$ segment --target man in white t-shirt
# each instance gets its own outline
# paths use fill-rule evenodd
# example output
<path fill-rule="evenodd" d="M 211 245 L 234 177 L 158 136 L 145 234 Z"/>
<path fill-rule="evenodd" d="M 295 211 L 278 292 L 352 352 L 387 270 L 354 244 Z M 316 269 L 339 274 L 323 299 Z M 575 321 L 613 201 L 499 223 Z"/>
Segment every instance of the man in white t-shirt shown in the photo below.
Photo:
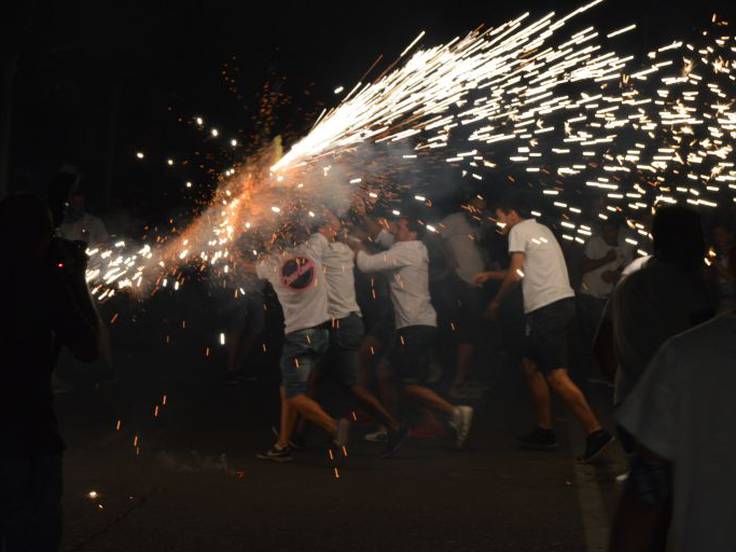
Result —
<path fill-rule="evenodd" d="M 381 238 L 382 243 L 386 245 L 393 243 L 387 251 L 371 255 L 365 253 L 363 244 L 354 244 L 357 250 L 356 265 L 363 272 L 386 272 L 389 276 L 389 287 L 396 320 L 396 334 L 390 357 L 392 366 L 398 378 L 402 393 L 405 397 L 422 403 L 431 409 L 446 415 L 457 434 L 456 446 L 463 447 L 469 434 L 473 412 L 471 407 L 452 405 L 426 386 L 429 375 L 431 352 L 436 341 L 437 317 L 431 302 L 429 291 L 429 261 L 427 249 L 419 239 L 425 228 L 414 218 L 402 217 L 392 225 L 392 234 L 388 236 L 383 232 Z M 378 228 L 374 225 L 373 237 L 378 237 L 375 232 Z"/>
<path fill-rule="evenodd" d="M 587 435 L 586 450 L 579 459 L 584 462 L 593 461 L 614 440 L 612 435 L 601 426 L 582 392 L 569 377 L 567 372 L 568 336 L 575 312 L 574 292 L 570 286 L 566 263 L 559 243 L 549 228 L 523 216 L 528 211 L 522 197 L 510 194 L 497 204 L 496 216 L 508 234 L 511 263 L 506 271 L 482 273 L 475 280 L 480 283 L 492 279 L 502 279 L 501 287 L 486 311 L 489 318 L 497 318 L 500 304 L 517 284 L 521 281 L 526 319 L 526 335 L 524 355 L 522 362 L 536 410 L 537 426 L 530 434 L 520 439 L 519 444 L 525 448 L 541 450 L 554 450 L 558 447 L 556 437 L 551 427 L 549 387 L 559 396 L 581 424 Z"/>
<path fill-rule="evenodd" d="M 310 374 L 327 351 L 329 340 L 329 321 L 326 277 L 323 273 L 323 259 L 329 248 L 329 243 L 323 235 L 316 233 L 296 247 L 274 251 L 263 258 L 256 266 L 256 273 L 259 278 L 270 282 L 277 295 L 283 310 L 285 327 L 285 335 L 280 364 L 282 380 L 282 407 L 281 430 L 276 444 L 258 458 L 283 462 L 292 460 L 289 442 L 297 414 L 323 428 L 335 438 L 335 442 L 344 454 L 349 424 L 346 419 L 336 420 L 323 411 L 318 403 L 308 396 Z"/>
<path fill-rule="evenodd" d="M 581 336 L 583 341 L 582 349 L 583 372 L 586 378 L 593 376 L 593 340 L 610 295 L 621 276 L 623 269 L 632 262 L 634 255 L 633 249 L 625 240 L 625 236 L 621 231 L 620 221 L 613 215 L 601 223 L 601 231 L 590 238 L 585 246 L 582 266 L 583 276 L 577 299 L 580 317 Z"/>
<path fill-rule="evenodd" d="M 736 489 L 736 427 L 733 420 L 733 391 L 736 387 L 736 312 L 732 311 L 666 341 L 617 413 L 616 420 L 638 443 L 627 484 L 620 502 L 612 532 L 611 552 L 664 549 L 659 545 L 666 531 L 666 550 L 673 552 L 703 551 L 714 552 L 731 552 L 736 550 L 736 535 L 732 526 L 736 516 L 734 493 Z"/>
<path fill-rule="evenodd" d="M 322 377 L 326 370 L 365 407 L 369 410 L 376 420 L 383 424 L 388 430 L 387 442 L 391 449 L 384 452 L 394 454 L 406 439 L 406 432 L 378 399 L 363 385 L 359 382 L 359 352 L 364 334 L 364 327 L 361 311 L 356 299 L 354 269 L 355 252 L 344 243 L 336 240 L 341 222 L 328 213 L 328 222 L 320 228 L 320 232 L 330 244 L 324 253 L 323 258 L 327 287 L 328 313 L 330 318 L 329 347 L 326 361 L 322 363 L 320 370 Z"/>
<path fill-rule="evenodd" d="M 82 241 L 86 243 L 91 247 L 98 245 L 108 240 L 108 234 L 104 224 L 101 219 L 87 212 L 85 205 L 85 194 L 81 191 L 77 189 L 70 198 L 70 202 L 64 216 L 64 220 L 59 229 L 61 236 L 66 239 L 74 241 Z"/>

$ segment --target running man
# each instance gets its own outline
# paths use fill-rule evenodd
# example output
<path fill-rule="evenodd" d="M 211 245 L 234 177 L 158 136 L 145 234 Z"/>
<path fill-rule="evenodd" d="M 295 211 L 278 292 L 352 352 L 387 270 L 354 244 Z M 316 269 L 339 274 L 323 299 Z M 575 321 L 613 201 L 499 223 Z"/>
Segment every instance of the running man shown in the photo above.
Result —
<path fill-rule="evenodd" d="M 487 318 L 497 319 L 501 303 L 521 280 L 526 320 L 526 332 L 525 349 L 522 364 L 535 406 L 537 427 L 528 435 L 518 440 L 523 449 L 554 450 L 559 446 L 551 424 L 550 399 L 549 387 L 557 394 L 584 428 L 587 436 L 586 448 L 579 460 L 587 463 L 599 456 L 615 438 L 602 427 L 581 391 L 567 375 L 568 334 L 575 314 L 574 292 L 570 285 L 566 263 L 560 246 L 550 229 L 534 220 L 525 218 L 528 209 L 519 195 L 509 195 L 497 204 L 496 215 L 508 237 L 511 262 L 507 271 L 482 272 L 475 278 L 478 284 L 495 278 L 502 281 L 501 287 L 486 310 Z"/>
<path fill-rule="evenodd" d="M 327 240 L 318 232 L 296 247 L 274 251 L 263 258 L 256 266 L 256 273 L 259 278 L 271 282 L 284 312 L 285 335 L 280 364 L 282 383 L 280 390 L 282 403 L 280 429 L 277 442 L 267 451 L 258 455 L 259 458 L 281 462 L 287 462 L 293 459 L 289 443 L 297 414 L 326 430 L 334 439 L 336 446 L 344 451 L 349 431 L 349 422 L 345 419 L 336 420 L 327 414 L 318 403 L 308 396 L 310 375 L 326 352 L 329 344 L 329 321 L 326 279 L 323 274 L 323 259 L 329 246 Z"/>
<path fill-rule="evenodd" d="M 429 289 L 429 263 L 427 249 L 420 239 L 425 229 L 417 220 L 402 216 L 391 228 L 390 234 L 368 219 L 368 229 L 375 239 L 386 245 L 393 243 L 387 251 L 371 255 L 367 254 L 363 244 L 354 244 L 357 251 L 356 264 L 362 272 L 388 272 L 390 279 L 390 292 L 395 314 L 396 332 L 389 359 L 400 384 L 400 392 L 404 397 L 421 403 L 433 410 L 444 414 L 457 435 L 456 446 L 462 449 L 468 437 L 472 421 L 473 409 L 467 406 L 456 406 L 448 402 L 425 385 L 429 375 L 431 356 L 437 333 L 437 315 L 431 304 Z M 398 445 L 389 438 L 387 442 L 387 456 L 398 450 Z M 403 430 L 390 436 L 394 440 L 407 438 Z"/>

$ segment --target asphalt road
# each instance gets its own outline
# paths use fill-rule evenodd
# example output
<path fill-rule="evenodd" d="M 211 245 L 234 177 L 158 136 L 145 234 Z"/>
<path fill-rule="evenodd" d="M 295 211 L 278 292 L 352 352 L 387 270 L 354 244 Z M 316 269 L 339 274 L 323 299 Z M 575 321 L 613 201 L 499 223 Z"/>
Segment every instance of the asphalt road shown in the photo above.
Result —
<path fill-rule="evenodd" d="M 336 476 L 328 459 L 325 437 L 315 430 L 308 435 L 310 447 L 289 464 L 273 464 L 257 460 L 254 455 L 271 444 L 278 417 L 277 392 L 267 364 L 258 381 L 235 387 L 222 386 L 223 357 L 214 347 L 206 357 L 201 341 L 180 333 L 152 332 L 144 325 L 116 343 L 117 383 L 80 388 L 56 400 L 69 448 L 65 460 L 65 551 L 177 551 L 338 550 L 567 551 L 602 550 L 616 492 L 614 476 L 621 467 L 615 460 L 595 468 L 575 468 L 574 458 L 581 436 L 558 404 L 556 421 L 562 448 L 553 454 L 517 451 L 513 437 L 531 427 L 530 403 L 519 372 L 500 356 L 478 364 L 491 388 L 476 403 L 475 422 L 466 451 L 454 451 L 449 437 L 413 438 L 393 460 L 379 459 L 380 446 L 361 439 L 369 425 L 355 425 L 348 463 Z M 593 402 L 603 411 L 609 400 L 606 393 L 594 393 Z"/>

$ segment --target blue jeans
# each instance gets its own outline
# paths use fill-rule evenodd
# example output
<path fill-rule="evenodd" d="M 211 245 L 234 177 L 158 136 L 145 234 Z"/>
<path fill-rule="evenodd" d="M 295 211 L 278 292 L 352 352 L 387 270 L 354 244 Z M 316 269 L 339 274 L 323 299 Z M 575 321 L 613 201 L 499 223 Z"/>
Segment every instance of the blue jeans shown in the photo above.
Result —
<path fill-rule="evenodd" d="M 59 550 L 61 540 L 62 518 L 61 506 L 62 486 L 62 453 L 31 454 L 15 457 L 0 457 L 0 550 L 4 552 L 54 552 Z"/>
<path fill-rule="evenodd" d="M 359 359 L 358 354 L 364 334 L 364 325 L 361 317 L 354 312 L 346 317 L 333 321 L 330 331 L 329 359 L 325 364 L 323 372 L 329 372 L 338 383 L 349 389 L 358 383 Z"/>
<path fill-rule="evenodd" d="M 280 362 L 282 381 L 287 399 L 303 394 L 308 394 L 309 388 L 308 384 L 310 375 L 326 352 L 329 344 L 329 330 L 319 327 L 314 327 L 289 333 L 285 337 Z"/>

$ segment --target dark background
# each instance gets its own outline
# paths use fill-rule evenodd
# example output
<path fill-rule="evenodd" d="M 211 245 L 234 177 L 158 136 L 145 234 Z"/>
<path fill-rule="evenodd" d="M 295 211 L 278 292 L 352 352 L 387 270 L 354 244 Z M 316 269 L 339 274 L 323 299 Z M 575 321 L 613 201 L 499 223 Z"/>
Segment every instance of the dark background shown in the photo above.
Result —
<path fill-rule="evenodd" d="M 25 2 L 4 19 L 2 45 L 3 79 L 0 190 L 40 189 L 64 162 L 81 168 L 93 212 L 132 211 L 141 218 L 185 205 L 212 187 L 213 172 L 257 146 L 257 140 L 282 134 L 287 144 L 307 129 L 323 106 L 335 104 L 334 88 L 343 84 L 348 91 L 381 53 L 384 67 L 422 30 L 428 31 L 421 44 L 435 45 L 483 24 L 496 25 L 529 10 L 536 17 L 555 9 L 560 14 L 574 10 L 582 3 L 566 1 L 484 2 L 360 2 L 350 3 L 181 1 L 157 2 L 73 0 L 62 2 L 43 1 Z M 726 1 L 675 2 L 608 0 L 568 25 L 568 34 L 594 23 L 602 33 L 636 22 L 639 27 L 615 44 L 617 50 L 640 55 L 672 40 L 687 38 L 708 24 L 714 11 L 732 20 L 733 10 Z M 198 130 L 192 122 L 197 114 L 205 118 L 205 127 Z M 216 126 L 222 137 L 213 141 L 206 132 Z M 245 145 L 235 150 L 227 145 L 233 136 Z M 182 187 L 190 179 L 196 184 L 190 192 Z M 135 159 L 135 151 L 146 152 L 144 161 Z M 174 168 L 166 166 L 168 156 L 177 160 Z"/>

